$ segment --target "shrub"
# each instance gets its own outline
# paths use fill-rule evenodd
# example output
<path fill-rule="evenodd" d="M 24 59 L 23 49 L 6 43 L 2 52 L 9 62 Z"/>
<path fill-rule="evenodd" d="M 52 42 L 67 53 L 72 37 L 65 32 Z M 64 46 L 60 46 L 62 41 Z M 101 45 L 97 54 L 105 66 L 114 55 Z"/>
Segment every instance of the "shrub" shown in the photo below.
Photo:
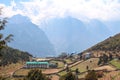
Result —
<path fill-rule="evenodd" d="M 104 75 L 103 71 L 98 71 L 96 74 L 98 78 L 104 77 L 102 76 Z"/>
<path fill-rule="evenodd" d="M 92 71 L 88 71 L 88 73 L 85 77 L 85 80 L 98 80 L 98 78 L 96 73 L 93 69 Z"/>
<path fill-rule="evenodd" d="M 26 77 L 25 80 L 51 80 L 49 79 L 43 74 L 42 74 L 41 70 L 37 69 L 34 69 L 30 71 Z"/>
<path fill-rule="evenodd" d="M 71 72 L 68 72 L 67 74 L 60 78 L 60 80 L 76 80 L 76 76 Z"/>
<path fill-rule="evenodd" d="M 6 79 L 2 76 L 0 76 L 0 80 L 4 80 Z"/>

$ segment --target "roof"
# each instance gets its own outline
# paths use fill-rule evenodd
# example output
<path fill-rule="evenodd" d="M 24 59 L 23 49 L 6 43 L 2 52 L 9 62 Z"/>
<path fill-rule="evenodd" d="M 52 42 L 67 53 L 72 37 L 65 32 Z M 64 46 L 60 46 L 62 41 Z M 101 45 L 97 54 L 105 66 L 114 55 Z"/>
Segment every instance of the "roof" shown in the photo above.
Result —
<path fill-rule="evenodd" d="M 39 62 L 33 61 L 35 62 L 26 62 L 26 64 L 50 64 L 47 62 Z"/>
<path fill-rule="evenodd" d="M 92 54 L 88 52 L 88 53 L 85 54 Z"/>
<path fill-rule="evenodd" d="M 36 61 L 49 61 L 50 59 L 43 58 L 40 58 L 36 59 Z"/>

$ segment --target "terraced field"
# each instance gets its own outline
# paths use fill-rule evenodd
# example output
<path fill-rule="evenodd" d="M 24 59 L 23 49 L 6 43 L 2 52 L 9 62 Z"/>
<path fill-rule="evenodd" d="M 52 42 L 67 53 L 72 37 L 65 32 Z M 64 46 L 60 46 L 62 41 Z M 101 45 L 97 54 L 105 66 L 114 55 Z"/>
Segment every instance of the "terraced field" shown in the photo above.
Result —
<path fill-rule="evenodd" d="M 108 71 L 112 71 L 108 73 L 104 73 L 104 74 L 103 78 L 99 78 L 99 80 L 120 80 L 120 71 L 115 71 L 116 69 L 115 65 L 114 67 L 111 67 L 111 65 L 100 66 L 100 68 L 97 64 L 99 60 L 98 58 L 92 58 L 90 59 L 89 59 L 85 61 L 79 61 L 70 65 L 68 65 L 69 69 L 74 73 L 77 68 L 78 68 L 78 69 L 80 73 L 78 76 L 80 78 L 84 78 L 87 73 L 87 71 L 86 73 L 87 69 L 86 67 L 87 65 L 89 70 L 94 70 L 92 69 L 97 70 L 102 70 L 106 69 Z M 66 70 L 63 70 L 64 64 L 62 62 L 58 61 L 52 61 L 56 63 L 56 62 L 60 62 L 58 63 L 59 67 L 62 67 L 58 69 L 44 69 L 41 71 L 45 74 L 51 74 L 52 78 L 52 80 L 59 80 L 59 76 L 63 76 L 63 75 L 67 74 Z M 15 74 L 19 75 L 23 74 L 21 75 L 27 75 L 27 73 L 28 73 L 30 69 L 25 69 L 27 70 L 23 69 L 20 69 L 20 71 L 19 69 L 17 73 L 17 70 Z M 115 61 L 112 61 L 112 63 L 116 63 Z M 119 64 L 117 63 L 118 66 L 120 63 Z M 56 73 L 58 75 L 55 75 Z M 54 72 L 55 74 L 53 74 Z M 64 71 L 61 71 L 62 70 Z"/>
<path fill-rule="evenodd" d="M 71 71 L 75 72 L 74 71 L 78 68 L 79 72 L 83 72 L 87 71 L 86 66 L 90 67 L 89 68 L 89 70 L 91 70 L 99 66 L 97 64 L 99 59 L 97 58 L 92 58 L 85 61 L 82 61 L 79 63 L 71 67 L 70 66 L 72 65 L 69 66 Z M 66 74 L 68 72 L 64 71 L 61 71 L 63 72 L 59 72 L 58 75 L 62 76 Z M 74 64 L 75 64 L 75 63 L 74 62 Z M 82 73 L 82 75 L 83 75 L 83 74 Z M 80 76 L 81 76 L 81 75 L 80 74 Z"/>
<path fill-rule="evenodd" d="M 75 71 L 77 67 L 79 70 L 79 72 L 83 72 L 87 71 L 87 68 L 86 68 L 88 65 L 88 69 L 91 70 L 99 66 L 97 64 L 99 59 L 97 58 L 92 58 L 90 59 L 85 61 L 77 65 L 72 67 L 71 70 L 74 71 Z"/>

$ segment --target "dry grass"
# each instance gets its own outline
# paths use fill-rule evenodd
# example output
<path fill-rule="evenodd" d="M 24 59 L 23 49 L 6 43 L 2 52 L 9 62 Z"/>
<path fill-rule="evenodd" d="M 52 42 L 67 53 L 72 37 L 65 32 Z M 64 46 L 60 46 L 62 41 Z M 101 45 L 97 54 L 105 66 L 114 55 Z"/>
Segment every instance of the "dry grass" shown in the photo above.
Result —
<path fill-rule="evenodd" d="M 105 65 L 105 66 L 98 67 L 93 70 L 102 70 L 113 71 L 117 69 L 109 65 Z"/>
<path fill-rule="evenodd" d="M 55 80 L 59 80 L 59 76 L 55 75 L 52 75 L 52 78 L 50 79 Z"/>
<path fill-rule="evenodd" d="M 16 71 L 14 75 L 18 75 L 27 76 L 28 72 L 32 69 L 20 69 Z"/>
<path fill-rule="evenodd" d="M 92 58 L 90 59 L 85 61 L 81 63 L 80 63 L 77 65 L 71 68 L 72 71 L 75 71 L 77 67 L 79 70 L 79 72 L 83 72 L 87 71 L 86 66 L 90 67 L 89 68 L 89 70 L 91 70 L 99 66 L 97 64 L 99 59 L 97 58 Z"/>
<path fill-rule="evenodd" d="M 44 69 L 46 70 L 42 71 L 42 73 L 47 74 L 57 73 L 62 69 Z"/>
<path fill-rule="evenodd" d="M 120 61 L 118 60 L 113 60 L 109 62 L 117 68 L 120 69 Z"/>
<path fill-rule="evenodd" d="M 120 80 L 120 71 L 113 71 L 109 73 L 106 73 L 104 77 L 99 79 L 100 80 Z"/>
<path fill-rule="evenodd" d="M 24 64 L 20 62 L 21 63 L 11 64 L 3 67 L 2 65 L 0 68 L 0 75 L 7 76 L 13 75 L 12 74 L 12 73 L 23 66 Z"/>

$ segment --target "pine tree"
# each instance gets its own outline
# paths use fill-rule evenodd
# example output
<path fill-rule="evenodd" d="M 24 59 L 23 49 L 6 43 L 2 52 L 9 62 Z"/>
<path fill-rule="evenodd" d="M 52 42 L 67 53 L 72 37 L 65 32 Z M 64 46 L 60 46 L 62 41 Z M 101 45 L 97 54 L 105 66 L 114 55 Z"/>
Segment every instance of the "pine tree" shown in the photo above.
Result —
<path fill-rule="evenodd" d="M 2 33 L 0 33 L 0 51 L 1 49 L 6 47 L 8 42 L 9 42 L 14 39 L 10 38 L 14 36 L 11 34 L 4 38 Z M 2 9 L 1 7 L 0 10 L 0 32 L 2 29 L 3 31 L 5 27 L 7 22 L 7 18 L 3 18 L 1 17 L 2 13 L 1 15 Z M 0 52 L 0 57 L 1 59 L 2 55 Z"/>

